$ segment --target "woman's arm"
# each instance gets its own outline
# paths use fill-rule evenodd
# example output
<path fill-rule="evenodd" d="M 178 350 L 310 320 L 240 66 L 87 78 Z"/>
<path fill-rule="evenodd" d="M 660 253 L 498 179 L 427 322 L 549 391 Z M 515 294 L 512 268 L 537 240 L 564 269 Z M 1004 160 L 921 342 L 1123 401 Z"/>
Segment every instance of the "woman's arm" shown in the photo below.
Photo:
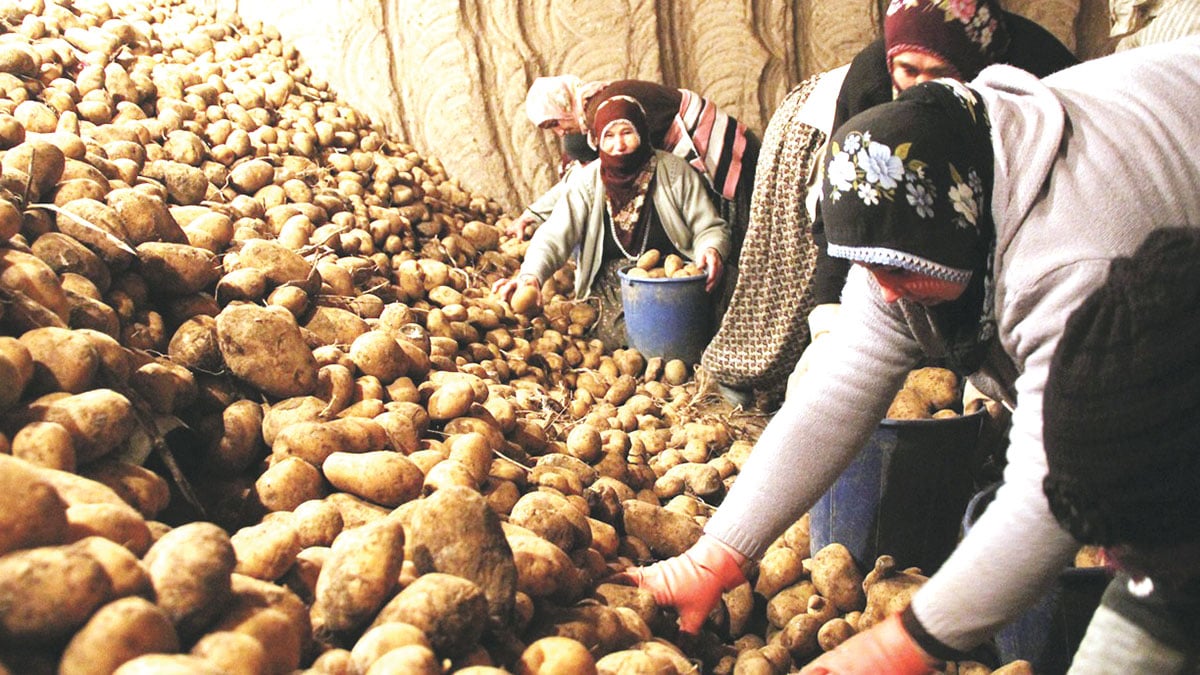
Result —
<path fill-rule="evenodd" d="M 519 273 L 532 275 L 542 282 L 564 265 L 582 238 L 588 222 L 595 188 L 594 184 L 599 167 L 597 162 L 574 171 L 561 183 L 561 196 L 545 221 L 533 235 Z"/>

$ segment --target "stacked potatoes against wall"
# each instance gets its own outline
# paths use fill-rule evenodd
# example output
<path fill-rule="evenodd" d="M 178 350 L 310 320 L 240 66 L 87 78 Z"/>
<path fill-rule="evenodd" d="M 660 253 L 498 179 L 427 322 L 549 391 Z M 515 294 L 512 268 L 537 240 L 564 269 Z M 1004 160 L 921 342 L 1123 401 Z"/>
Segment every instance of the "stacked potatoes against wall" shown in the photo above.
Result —
<path fill-rule="evenodd" d="M 690 401 L 686 366 L 624 350 L 609 354 L 583 336 L 597 315 L 594 306 L 570 300 L 571 270 L 562 270 L 542 287 L 543 303 L 502 304 L 485 291 L 493 280 L 513 274 L 527 244 L 504 238 L 499 206 L 456 185 L 437 162 L 371 129 L 367 120 L 337 100 L 270 28 L 228 24 L 181 0 L 129 0 L 120 9 L 84 0 L 0 0 L 0 277 L 0 672 L 141 673 L 182 672 L 313 673 L 572 672 L 689 672 L 693 665 L 675 644 L 672 623 L 642 590 L 602 583 L 613 570 L 681 552 L 694 541 L 751 448 L 722 419 L 698 417 Z M 787 534 L 753 579 L 764 600 L 804 582 L 816 589 L 766 625 L 749 583 L 731 593 L 698 650 L 714 672 L 781 672 L 812 654 L 812 615 L 853 625 L 862 602 L 820 588 L 833 575 L 818 572 L 801 535 Z"/>

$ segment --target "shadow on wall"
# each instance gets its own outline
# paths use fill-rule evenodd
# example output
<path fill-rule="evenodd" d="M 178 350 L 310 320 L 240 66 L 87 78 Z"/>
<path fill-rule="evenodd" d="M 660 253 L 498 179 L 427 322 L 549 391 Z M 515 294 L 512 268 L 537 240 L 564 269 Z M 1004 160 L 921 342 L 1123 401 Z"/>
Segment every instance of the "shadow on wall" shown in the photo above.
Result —
<path fill-rule="evenodd" d="M 570 73 L 589 79 L 637 78 L 698 90 L 760 134 L 790 88 L 809 75 L 842 65 L 877 35 L 886 0 L 633 0 L 615 13 L 609 4 L 558 0 L 346 0 L 330 3 L 318 0 L 210 0 L 221 12 L 239 11 L 245 21 L 273 24 L 301 53 L 316 75 L 327 80 L 345 101 L 366 114 L 391 135 L 408 141 L 423 155 L 440 158 L 449 175 L 470 191 L 494 198 L 515 212 L 554 183 L 558 141 L 527 122 L 522 104 L 529 84 L 537 76 Z M 1085 58 L 1109 52 L 1107 0 L 1008 0 L 1005 7 L 1039 21 Z"/>

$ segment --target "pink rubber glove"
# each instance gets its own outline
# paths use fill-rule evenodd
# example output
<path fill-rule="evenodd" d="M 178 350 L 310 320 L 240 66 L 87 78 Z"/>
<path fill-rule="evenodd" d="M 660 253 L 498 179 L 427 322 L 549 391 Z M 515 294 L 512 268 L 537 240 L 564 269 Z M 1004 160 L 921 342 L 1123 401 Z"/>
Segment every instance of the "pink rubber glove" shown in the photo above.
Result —
<path fill-rule="evenodd" d="M 703 535 L 693 546 L 680 555 L 644 568 L 632 568 L 626 572 L 626 577 L 641 587 L 650 590 L 659 606 L 674 606 L 679 614 L 679 625 L 682 632 L 696 635 L 723 593 L 745 582 L 745 577 L 741 567 L 746 561 L 746 557 L 714 537 Z"/>
<path fill-rule="evenodd" d="M 941 662 L 925 653 L 909 635 L 902 623 L 899 614 L 894 614 L 882 622 L 856 635 L 814 661 L 800 671 L 800 675 L 924 675 L 934 672 Z"/>

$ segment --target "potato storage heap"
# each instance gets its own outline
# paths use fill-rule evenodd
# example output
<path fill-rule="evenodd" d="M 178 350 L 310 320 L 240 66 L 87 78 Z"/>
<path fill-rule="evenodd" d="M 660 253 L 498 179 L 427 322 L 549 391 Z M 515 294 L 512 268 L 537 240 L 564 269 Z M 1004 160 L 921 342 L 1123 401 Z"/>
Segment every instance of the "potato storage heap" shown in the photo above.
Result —
<path fill-rule="evenodd" d="M 624 351 L 608 354 L 582 336 L 596 315 L 593 306 L 570 301 L 571 271 L 563 270 L 543 287 L 544 313 L 531 303 L 519 312 L 489 296 L 490 283 L 516 270 L 525 245 L 501 236 L 507 222 L 496 203 L 463 190 L 436 161 L 379 132 L 334 96 L 269 28 L 228 24 L 188 3 L 129 1 L 118 11 L 100 2 L 6 1 L 0 11 L 0 254 L 0 673 L 313 673 L 693 672 L 694 664 L 675 643 L 673 623 L 642 590 L 602 582 L 613 570 L 681 552 L 693 541 L 750 450 L 729 420 L 699 413 L 683 366 Z M 802 522 L 778 542 L 749 583 L 734 591 L 690 653 L 715 672 L 781 673 L 854 631 L 865 598 L 837 551 L 810 560 Z M 837 576 L 814 570 L 828 558 L 842 560 Z M 816 645 L 808 634 L 837 620 Z"/>

